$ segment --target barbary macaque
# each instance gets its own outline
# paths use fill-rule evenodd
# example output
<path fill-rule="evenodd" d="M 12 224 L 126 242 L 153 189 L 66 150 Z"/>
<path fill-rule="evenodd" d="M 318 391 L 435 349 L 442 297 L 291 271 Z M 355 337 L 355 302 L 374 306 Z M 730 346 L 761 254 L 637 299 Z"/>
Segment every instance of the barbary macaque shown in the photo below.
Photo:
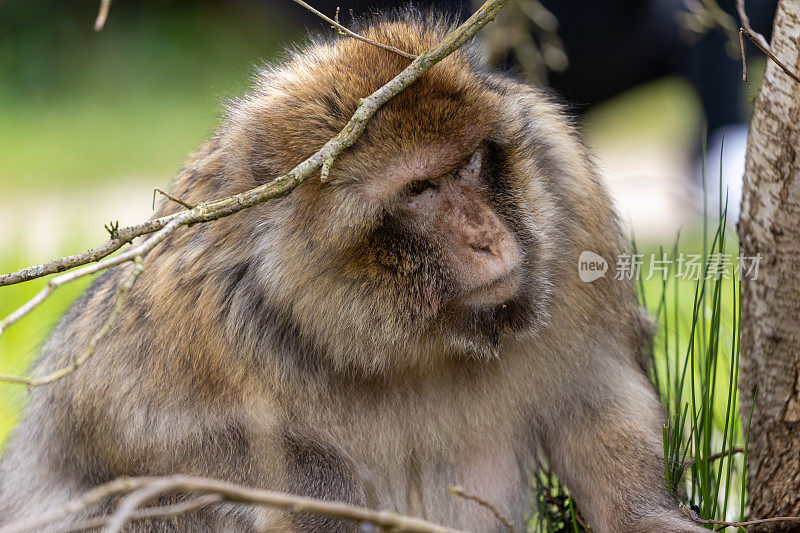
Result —
<path fill-rule="evenodd" d="M 54 509 L 94 486 L 120 476 L 195 475 L 396 512 L 471 531 L 505 531 L 489 509 L 446 492 L 452 484 L 491 503 L 523 531 L 530 508 L 530 478 L 545 463 L 569 488 L 594 532 L 702 532 L 682 514 L 665 484 L 661 427 L 665 416 L 642 364 L 650 335 L 631 282 L 607 275 L 588 283 L 579 278 L 578 257 L 589 250 L 612 263 L 627 244 L 605 187 L 575 129 L 552 98 L 537 89 L 482 67 L 478 48 L 470 45 L 442 61 L 377 112 L 358 141 L 335 160 L 327 181 L 309 177 L 290 194 L 216 221 L 181 229 L 152 251 L 115 324 L 85 365 L 59 381 L 34 389 L 25 417 L 14 432 L 0 467 L 0 521 L 5 524 Z M 193 155 L 173 183 L 171 194 L 192 204 L 232 195 L 271 181 L 311 155 L 346 124 L 359 102 L 404 69 L 410 60 L 363 42 L 339 36 L 313 42 L 278 65 L 260 71 L 251 92 L 229 106 L 222 126 Z M 179 517 L 132 522 L 133 531 L 358 531 L 353 521 L 222 502 Z M 99 276 L 65 316 L 46 343 L 36 372 L 53 371 L 83 352 L 112 309 L 119 286 L 134 268 L 128 263 Z M 408 11 L 364 22 L 358 30 L 371 39 L 418 54 L 435 46 L 452 27 L 437 16 Z M 158 217 L 182 208 L 165 201 Z M 110 513 L 114 500 L 90 512 Z M 150 504 L 169 504 L 177 495 Z"/>

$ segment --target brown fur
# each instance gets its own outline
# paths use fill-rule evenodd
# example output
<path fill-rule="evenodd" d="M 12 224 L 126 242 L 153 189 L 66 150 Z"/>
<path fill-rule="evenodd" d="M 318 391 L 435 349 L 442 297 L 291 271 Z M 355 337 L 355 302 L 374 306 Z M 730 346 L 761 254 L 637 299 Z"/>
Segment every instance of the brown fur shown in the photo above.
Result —
<path fill-rule="evenodd" d="M 539 91 L 476 66 L 476 52 L 469 48 L 448 57 L 377 113 L 358 142 L 335 161 L 328 184 L 309 178 L 291 194 L 224 219 L 179 231 L 148 255 L 144 269 L 112 331 L 81 370 L 34 393 L 25 419 L 18 427 L 1 463 L 0 514 L 3 524 L 62 503 L 96 484 L 123 475 L 194 474 L 391 510 L 474 531 L 503 529 L 486 509 L 446 494 L 446 485 L 456 484 L 490 501 L 523 527 L 529 474 L 543 457 L 573 492 L 595 531 L 694 531 L 665 489 L 660 436 L 661 408 L 639 362 L 645 333 L 631 285 L 608 278 L 582 283 L 576 269 L 579 252 L 590 249 L 611 261 L 626 248 L 611 202 L 578 137 L 554 103 Z M 294 167 L 344 126 L 360 98 L 380 87 L 408 64 L 403 58 L 349 38 L 312 44 L 277 67 L 260 72 L 252 92 L 229 106 L 227 117 L 215 136 L 195 153 L 174 182 L 171 192 L 193 204 L 254 188 Z M 522 280 L 512 301 L 467 311 L 451 303 L 471 274 L 450 263 L 457 246 L 487 249 L 509 237 L 523 255 Z M 146 530 L 238 530 L 355 531 L 346 521 L 223 504 L 169 523 L 139 524 Z M 67 314 L 48 342 L 37 370 L 50 371 L 83 350 L 113 303 L 115 288 L 131 268 L 123 265 L 100 277 Z M 484 151 L 479 185 L 457 185 L 451 209 L 464 216 L 458 223 L 443 217 L 423 238 L 396 200 L 409 180 L 440 176 L 464 166 L 476 149 Z M 433 17 L 408 14 L 361 28 L 370 37 L 417 53 L 432 47 L 449 28 Z M 158 215 L 176 210 L 166 202 Z"/>

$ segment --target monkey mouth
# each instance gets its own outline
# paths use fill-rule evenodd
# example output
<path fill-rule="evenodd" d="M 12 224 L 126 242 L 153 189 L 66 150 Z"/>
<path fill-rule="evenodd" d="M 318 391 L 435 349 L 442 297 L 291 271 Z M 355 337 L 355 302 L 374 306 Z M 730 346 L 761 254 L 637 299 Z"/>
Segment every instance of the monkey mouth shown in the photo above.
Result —
<path fill-rule="evenodd" d="M 459 299 L 461 304 L 470 307 L 487 307 L 501 305 L 513 299 L 517 292 L 521 283 L 521 274 L 519 270 L 515 269 L 490 282 L 469 290 Z"/>

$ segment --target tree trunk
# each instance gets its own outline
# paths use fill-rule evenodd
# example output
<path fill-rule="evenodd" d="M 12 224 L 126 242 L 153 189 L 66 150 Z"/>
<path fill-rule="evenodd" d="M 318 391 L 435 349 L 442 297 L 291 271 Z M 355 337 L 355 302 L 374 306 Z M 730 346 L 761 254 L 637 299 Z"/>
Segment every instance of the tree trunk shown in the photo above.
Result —
<path fill-rule="evenodd" d="M 741 413 L 746 428 L 754 397 L 747 472 L 751 518 L 757 518 L 800 514 L 800 153 L 800 85 L 769 60 L 757 98 L 749 132 L 746 169 L 739 232 L 742 256 L 748 257 L 761 256 L 757 280 L 743 274 L 742 287 L 742 325 L 740 381 Z M 771 47 L 774 54 L 794 72 L 800 72 L 800 0 L 781 0 L 776 16 Z M 800 531 L 796 523 L 771 528 Z"/>

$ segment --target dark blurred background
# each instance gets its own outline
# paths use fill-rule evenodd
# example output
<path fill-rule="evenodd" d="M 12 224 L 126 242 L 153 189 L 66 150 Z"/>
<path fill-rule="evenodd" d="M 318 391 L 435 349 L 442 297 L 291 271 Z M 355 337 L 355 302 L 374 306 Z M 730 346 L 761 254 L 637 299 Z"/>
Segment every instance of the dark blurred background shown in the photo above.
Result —
<path fill-rule="evenodd" d="M 150 216 L 153 186 L 165 187 L 190 151 L 206 139 L 219 120 L 222 102 L 243 92 L 256 65 L 276 59 L 286 47 L 302 41 L 307 30 L 331 32 L 330 27 L 289 0 L 182 1 L 115 0 L 103 31 L 92 30 L 99 1 L 0 0 L 0 270 L 5 272 L 95 245 L 107 238 L 103 225 L 113 219 L 131 225 Z M 710 160 L 720 160 L 711 150 L 723 130 L 742 140 L 751 98 L 742 82 L 732 0 L 718 4 L 705 0 L 511 0 L 499 18 L 482 33 L 491 61 L 533 82 L 550 86 L 578 116 L 621 210 L 642 242 L 669 241 L 680 228 L 696 225 L 703 201 L 699 181 L 703 124 L 707 121 Z M 23 373 L 46 330 L 87 282 L 64 288 L 43 308 L 16 325 L 0 338 L 0 372 Z M 350 17 L 403 2 L 311 0 L 313 5 L 332 17 L 338 4 L 345 24 Z M 0 443 L 13 424 L 24 389 L 0 385 Z M 38 282 L 0 290 L 0 315 L 4 316 L 41 288 Z M 750 0 L 747 7 L 756 28 L 768 34 L 774 0 Z M 468 14 L 469 1 L 428 2 L 415 4 Z M 754 92 L 765 61 L 751 51 L 748 65 Z M 743 155 L 743 145 L 732 150 L 732 167 Z M 732 168 L 733 182 L 740 171 Z"/>

